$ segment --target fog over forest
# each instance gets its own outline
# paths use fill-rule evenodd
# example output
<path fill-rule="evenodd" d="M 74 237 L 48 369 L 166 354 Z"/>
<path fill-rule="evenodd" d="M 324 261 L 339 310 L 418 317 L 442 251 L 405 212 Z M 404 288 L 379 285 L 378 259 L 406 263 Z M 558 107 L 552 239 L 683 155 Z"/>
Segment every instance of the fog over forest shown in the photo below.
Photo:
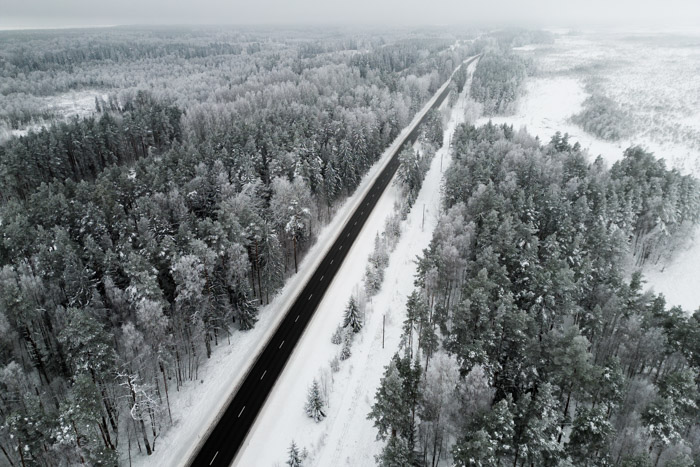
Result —
<path fill-rule="evenodd" d="M 314 0 L 299 0 L 291 2 L 283 0 L 242 1 L 206 0 L 195 2 L 184 0 L 122 0 L 114 2 L 82 0 L 69 0 L 58 2 L 50 0 L 36 0 L 29 2 L 1 0 L 0 28 L 32 28 L 115 25 L 121 24 L 384 24 L 398 25 L 473 24 L 573 27 L 599 26 L 614 27 L 692 28 L 700 23 L 700 6 L 696 0 L 655 0 L 639 2 L 634 0 L 575 0 L 563 2 L 544 0 L 485 2 L 474 0 L 442 0 L 430 2 L 418 0 L 360 0 L 349 2 Z"/>

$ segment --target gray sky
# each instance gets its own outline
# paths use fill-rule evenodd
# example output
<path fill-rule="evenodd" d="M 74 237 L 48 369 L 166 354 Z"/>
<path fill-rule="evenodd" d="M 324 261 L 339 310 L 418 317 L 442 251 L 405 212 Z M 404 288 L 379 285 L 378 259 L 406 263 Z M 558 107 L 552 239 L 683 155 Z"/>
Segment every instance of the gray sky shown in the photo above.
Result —
<path fill-rule="evenodd" d="M 0 0 L 0 27 L 54 27 L 129 24 L 311 24 L 327 23 L 402 24 L 490 24 L 561 27 L 612 26 L 628 27 L 633 26 L 665 28 L 684 27 L 700 27 L 700 0 L 7 0 L 6 0 Z"/>

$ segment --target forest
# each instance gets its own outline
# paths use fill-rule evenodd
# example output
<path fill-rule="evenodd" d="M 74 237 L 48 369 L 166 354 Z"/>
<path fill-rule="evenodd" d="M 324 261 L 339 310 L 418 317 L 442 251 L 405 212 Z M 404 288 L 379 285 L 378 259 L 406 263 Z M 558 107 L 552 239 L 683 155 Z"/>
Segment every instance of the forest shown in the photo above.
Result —
<path fill-rule="evenodd" d="M 527 65 L 523 59 L 509 51 L 503 51 L 496 48 L 485 51 L 473 76 L 471 87 L 471 97 L 478 102 L 482 103 L 484 115 L 490 116 L 502 114 L 508 115 L 514 112 L 517 101 L 523 91 L 523 87 L 527 72 Z"/>
<path fill-rule="evenodd" d="M 571 117 L 571 121 L 580 126 L 586 131 L 605 140 L 615 141 L 632 136 L 634 132 L 633 129 L 632 118 L 629 112 L 623 111 L 620 106 L 613 100 L 603 95 L 598 91 L 592 89 L 592 95 L 587 98 L 583 103 L 583 110 Z"/>
<path fill-rule="evenodd" d="M 369 416 L 385 446 L 377 461 L 382 466 L 426 465 L 489 466 L 700 466 L 700 311 L 668 307 L 663 296 L 646 291 L 639 267 L 685 244 L 700 215 L 699 181 L 666 168 L 664 161 L 636 146 L 626 150 L 623 158 L 608 169 L 600 157 L 594 160 L 559 132 L 545 145 L 522 130 L 488 124 L 478 128 L 463 123 L 453 138 L 454 162 L 445 175 L 444 213 L 429 246 L 419 258 L 414 292 L 408 297 L 402 347 L 387 366 Z"/>
<path fill-rule="evenodd" d="M 28 134 L 0 143 L 0 458 L 11 465 L 114 465 L 131 452 L 152 453 L 162 432 L 172 424 L 169 396 L 188 381 L 200 380 L 199 367 L 216 349 L 255 325 L 259 307 L 269 303 L 312 245 L 316 234 L 421 106 L 477 46 L 460 44 L 451 32 L 336 34 L 321 30 L 317 32 L 162 28 L 153 30 L 116 28 L 107 31 L 3 32 L 0 47 L 0 122 L 16 130 L 29 124 Z M 34 97 L 92 88 L 99 90 L 93 115 L 66 118 L 46 113 Z M 439 119 L 434 115 L 424 132 L 426 140 L 435 140 L 441 132 Z"/>

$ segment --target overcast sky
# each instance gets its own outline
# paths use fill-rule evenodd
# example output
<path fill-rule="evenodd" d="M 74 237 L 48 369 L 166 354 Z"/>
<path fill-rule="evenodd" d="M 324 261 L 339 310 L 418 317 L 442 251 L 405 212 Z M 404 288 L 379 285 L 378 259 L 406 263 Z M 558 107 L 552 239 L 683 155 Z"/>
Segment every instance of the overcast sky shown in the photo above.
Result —
<path fill-rule="evenodd" d="M 0 27 L 55 27 L 130 24 L 344 24 L 350 23 L 407 25 L 428 24 L 487 24 L 564 27 L 604 26 L 674 28 L 700 27 L 700 0 L 60 0 L 59 0 L 0 0 Z"/>

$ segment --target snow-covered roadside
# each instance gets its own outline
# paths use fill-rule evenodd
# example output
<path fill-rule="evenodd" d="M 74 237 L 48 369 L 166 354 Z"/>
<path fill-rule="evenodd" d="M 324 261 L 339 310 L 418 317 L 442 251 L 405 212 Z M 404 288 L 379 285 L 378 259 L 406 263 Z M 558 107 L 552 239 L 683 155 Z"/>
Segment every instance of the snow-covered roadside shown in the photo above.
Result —
<path fill-rule="evenodd" d="M 435 156 L 413 209 L 402 225 L 402 236 L 390 258 L 381 290 L 368 306 L 364 327 L 353 343 L 351 358 L 341 363 L 338 373 L 330 372 L 329 361 L 339 352 L 339 347 L 331 343 L 330 337 L 342 319 L 344 309 L 353 291 L 353 285 L 361 283 L 368 255 L 372 251 L 375 235 L 380 232 L 397 196 L 397 188 L 392 185 L 383 195 L 325 296 L 252 429 L 234 464 L 240 466 L 281 464 L 286 458 L 286 450 L 293 439 L 299 447 L 308 449 L 310 465 L 328 466 L 347 465 L 358 466 L 375 464 L 374 457 L 384 446 L 376 440 L 372 422 L 366 419 L 384 368 L 398 347 L 407 297 L 413 289 L 413 282 L 416 271 L 415 258 L 428 246 L 439 217 L 441 173 L 449 164 L 449 142 L 456 126 L 464 117 L 464 95 L 462 95 L 452 111 L 444 136 L 445 143 Z M 327 381 L 331 387 L 326 419 L 317 424 L 305 415 L 304 408 L 307 391 L 314 378 Z M 381 339 L 384 315 L 386 319 L 385 336 Z M 423 206 L 425 206 L 425 221 L 423 225 Z"/>
<path fill-rule="evenodd" d="M 179 391 L 170 394 L 170 404 L 173 417 L 173 425 L 159 436 L 155 443 L 153 455 L 149 456 L 132 452 L 130 461 L 127 452 L 121 451 L 121 462 L 126 465 L 143 466 L 176 466 L 186 464 L 235 391 L 233 390 L 243 379 L 255 357 L 260 352 L 283 317 L 282 311 L 288 308 L 319 263 L 377 176 L 390 161 L 390 157 L 404 138 L 417 124 L 449 83 L 449 80 L 441 87 L 401 133 L 368 172 L 353 195 L 340 206 L 330 223 L 321 230 L 314 245 L 306 254 L 299 266 L 299 272 L 287 280 L 286 284 L 270 304 L 260 309 L 259 319 L 254 328 L 245 332 L 233 331 L 230 345 L 225 341 L 215 348 L 211 358 L 203 362 L 199 370 L 200 381 L 188 381 Z M 375 208 L 375 212 L 390 212 L 393 202 L 388 206 Z M 351 253 L 346 262 L 353 258 Z M 367 252 L 361 258 L 366 259 Z"/>

